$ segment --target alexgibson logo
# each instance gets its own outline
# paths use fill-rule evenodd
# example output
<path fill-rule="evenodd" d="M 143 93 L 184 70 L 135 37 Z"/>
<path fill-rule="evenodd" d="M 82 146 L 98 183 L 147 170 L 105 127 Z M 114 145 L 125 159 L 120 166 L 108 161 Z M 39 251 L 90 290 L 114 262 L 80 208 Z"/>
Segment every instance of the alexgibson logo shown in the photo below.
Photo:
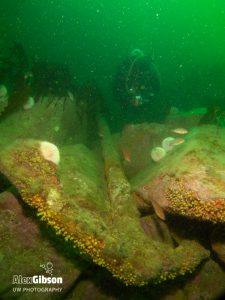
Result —
<path fill-rule="evenodd" d="M 24 277 L 21 275 L 15 275 L 14 274 L 12 283 L 15 284 L 62 284 L 63 282 L 63 278 L 61 277 L 46 277 L 42 275 L 35 275 L 31 277 Z"/>
<path fill-rule="evenodd" d="M 25 277 L 20 274 L 14 275 L 13 274 L 12 284 L 17 286 L 12 290 L 15 292 L 61 292 L 63 288 L 59 287 L 57 287 L 54 285 L 59 285 L 63 284 L 63 278 L 61 277 L 56 277 L 52 276 L 53 272 L 53 263 L 49 262 L 45 263 L 47 264 L 40 264 L 40 267 L 45 270 L 46 274 L 50 274 L 51 276 L 38 275 L 34 275 L 30 277 Z M 43 286 L 43 287 L 24 287 L 24 285 L 32 285 L 40 284 L 44 285 Z M 55 286 L 53 287 L 49 287 L 50 284 L 52 284 Z M 44 286 L 48 285 L 48 287 L 44 287 Z"/>

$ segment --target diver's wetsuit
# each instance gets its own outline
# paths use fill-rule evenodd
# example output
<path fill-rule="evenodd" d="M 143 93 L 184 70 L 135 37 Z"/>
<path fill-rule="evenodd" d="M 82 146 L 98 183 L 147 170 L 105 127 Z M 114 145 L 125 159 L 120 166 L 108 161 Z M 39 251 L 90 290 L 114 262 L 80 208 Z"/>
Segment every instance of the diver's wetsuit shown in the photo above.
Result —
<path fill-rule="evenodd" d="M 157 100 L 157 95 L 160 89 L 160 83 L 159 74 L 157 70 L 150 57 L 143 55 L 138 55 L 127 58 L 118 69 L 114 82 L 113 89 L 113 94 L 115 99 L 121 108 L 123 116 L 125 122 L 138 122 L 147 121 L 145 116 L 147 111 L 153 110 Z"/>

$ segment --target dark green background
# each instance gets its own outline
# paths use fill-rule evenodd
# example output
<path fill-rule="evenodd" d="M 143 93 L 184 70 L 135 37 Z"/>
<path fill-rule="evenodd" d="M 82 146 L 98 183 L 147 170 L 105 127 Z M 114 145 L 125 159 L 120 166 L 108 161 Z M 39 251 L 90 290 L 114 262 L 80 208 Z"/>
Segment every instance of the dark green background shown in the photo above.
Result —
<path fill-rule="evenodd" d="M 91 0 L 6 0 L 1 0 L 0 9 L 0 33 L 1 43 L 5 43 L 10 40 L 17 40 L 23 44 L 30 57 L 36 57 L 54 62 L 61 62 L 69 64 L 75 73 L 79 84 L 89 79 L 96 79 L 109 103 L 113 107 L 111 99 L 111 84 L 117 66 L 132 48 L 140 48 L 154 56 L 155 61 L 161 74 L 162 88 L 160 95 L 160 106 L 168 102 L 172 106 L 177 106 L 182 109 L 187 109 L 198 106 L 204 106 L 213 102 L 223 104 L 225 92 L 225 4 L 224 0 L 127 0 L 107 0 L 103 1 Z"/>

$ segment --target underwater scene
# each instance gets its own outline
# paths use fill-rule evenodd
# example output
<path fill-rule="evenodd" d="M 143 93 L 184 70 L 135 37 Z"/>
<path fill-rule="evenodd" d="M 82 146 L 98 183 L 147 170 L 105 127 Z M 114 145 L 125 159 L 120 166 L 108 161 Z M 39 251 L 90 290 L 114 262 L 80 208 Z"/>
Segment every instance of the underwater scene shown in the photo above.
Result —
<path fill-rule="evenodd" d="M 0 299 L 41 300 L 216 300 L 225 298 L 225 4 L 223 0 L 36 0 L 1 0 L 0 5 Z"/>

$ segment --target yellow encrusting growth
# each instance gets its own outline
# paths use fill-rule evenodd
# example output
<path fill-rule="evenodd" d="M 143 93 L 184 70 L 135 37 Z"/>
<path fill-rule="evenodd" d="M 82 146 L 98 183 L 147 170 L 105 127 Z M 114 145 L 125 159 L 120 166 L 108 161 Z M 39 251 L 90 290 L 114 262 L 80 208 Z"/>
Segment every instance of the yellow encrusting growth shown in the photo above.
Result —
<path fill-rule="evenodd" d="M 169 210 L 174 213 L 189 217 L 207 221 L 225 223 L 225 200 L 223 199 L 203 200 L 198 198 L 193 192 L 186 189 L 185 188 L 181 180 L 176 180 L 176 185 L 168 189 L 167 187 L 166 196 L 169 201 Z"/>
<path fill-rule="evenodd" d="M 47 205 L 45 200 L 38 194 L 31 197 L 28 193 L 22 193 L 22 196 L 25 202 L 31 206 L 37 209 L 37 214 L 40 219 L 44 221 L 55 230 L 56 234 L 63 236 L 66 241 L 71 241 L 74 245 L 74 246 L 79 248 L 81 254 L 84 253 L 88 254 L 92 258 L 93 262 L 101 266 L 107 268 L 111 273 L 112 271 L 113 276 L 123 281 L 127 285 L 137 285 L 141 286 L 147 283 L 138 279 L 134 272 L 132 272 L 132 267 L 129 263 L 125 264 L 120 262 L 117 258 L 111 259 L 107 259 L 101 251 L 104 249 L 105 245 L 104 241 L 96 238 L 86 233 L 77 225 L 73 222 L 66 224 L 63 222 L 63 218 L 60 212 L 54 212 L 49 209 Z"/>

